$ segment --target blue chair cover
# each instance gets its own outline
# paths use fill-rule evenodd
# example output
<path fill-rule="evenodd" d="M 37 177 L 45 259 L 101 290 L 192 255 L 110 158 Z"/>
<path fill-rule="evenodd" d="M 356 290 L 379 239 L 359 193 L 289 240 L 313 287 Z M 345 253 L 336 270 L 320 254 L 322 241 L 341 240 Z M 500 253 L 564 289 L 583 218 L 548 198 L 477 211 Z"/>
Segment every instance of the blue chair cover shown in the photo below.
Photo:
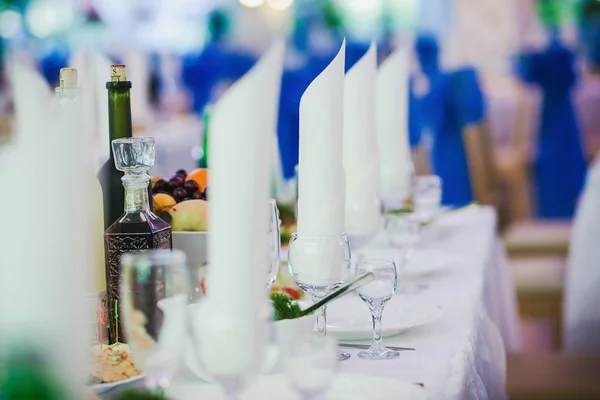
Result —
<path fill-rule="evenodd" d="M 191 90 L 193 97 L 193 110 L 198 113 L 202 112 L 207 103 L 213 100 L 211 97 L 213 87 L 222 80 L 230 80 L 235 81 L 241 77 L 251 69 L 255 62 L 254 58 L 248 55 L 228 50 L 218 43 L 209 43 L 201 53 L 184 57 L 182 68 L 182 77 L 183 83 Z"/>
<path fill-rule="evenodd" d="M 55 50 L 49 53 L 42 58 L 39 63 L 42 74 L 48 83 L 52 86 L 57 86 L 59 81 L 60 69 L 67 67 L 68 61 L 68 52 Z"/>
<path fill-rule="evenodd" d="M 555 39 L 544 52 L 524 54 L 521 58 L 520 71 L 524 81 L 541 87 L 543 99 L 538 138 L 538 152 L 534 167 L 538 215 L 547 218 L 572 218 L 579 194 L 584 184 L 586 165 L 580 137 L 580 133 L 571 98 L 571 92 L 577 79 L 574 67 L 574 54 Z"/>
<path fill-rule="evenodd" d="M 467 204 L 473 200 L 465 149 L 462 134 L 464 129 L 467 125 L 479 123 L 484 117 L 484 98 L 474 69 L 467 68 L 448 73 L 440 71 L 438 64 L 438 53 L 436 40 L 431 37 L 423 36 L 417 40 L 417 52 L 423 71 L 429 79 L 429 91 L 422 98 L 413 100 L 418 104 L 418 109 L 413 115 L 420 119 L 420 130 L 425 129 L 432 133 L 433 140 L 431 152 L 431 160 L 434 171 L 442 178 L 443 186 L 442 203 L 446 205 L 459 206 Z"/>
<path fill-rule="evenodd" d="M 411 79 L 409 89 L 409 125 L 408 129 L 409 135 L 409 142 L 412 150 L 413 149 L 420 145 L 422 133 L 421 119 L 419 107 L 419 103 L 414 93 L 414 81 L 415 80 Z"/>

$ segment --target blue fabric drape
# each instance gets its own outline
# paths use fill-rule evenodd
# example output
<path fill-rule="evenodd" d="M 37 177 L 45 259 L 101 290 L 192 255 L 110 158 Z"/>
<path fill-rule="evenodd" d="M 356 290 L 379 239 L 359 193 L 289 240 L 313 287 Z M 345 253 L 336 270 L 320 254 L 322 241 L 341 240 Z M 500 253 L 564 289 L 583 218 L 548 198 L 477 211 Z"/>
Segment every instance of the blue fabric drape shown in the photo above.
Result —
<path fill-rule="evenodd" d="M 544 52 L 523 54 L 521 58 L 520 72 L 525 82 L 539 86 L 543 94 L 543 99 L 538 137 L 537 156 L 534 166 L 538 216 L 549 218 L 572 218 L 578 197 L 584 183 L 586 166 L 580 138 L 580 131 L 571 99 L 571 92 L 577 79 L 574 67 L 574 54 L 555 38 Z"/>
<path fill-rule="evenodd" d="M 47 82 L 52 86 L 57 86 L 59 81 L 60 69 L 67 67 L 69 54 L 65 51 L 61 51 L 55 50 L 42 57 L 39 63 L 42 74 Z"/>

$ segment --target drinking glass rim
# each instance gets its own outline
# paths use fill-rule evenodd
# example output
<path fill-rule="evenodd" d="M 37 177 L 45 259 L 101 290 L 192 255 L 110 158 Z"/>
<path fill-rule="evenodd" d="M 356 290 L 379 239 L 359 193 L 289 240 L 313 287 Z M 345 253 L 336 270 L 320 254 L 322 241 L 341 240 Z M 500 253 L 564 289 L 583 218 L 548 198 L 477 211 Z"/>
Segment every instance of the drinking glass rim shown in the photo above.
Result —
<path fill-rule="evenodd" d="M 384 265 L 382 264 L 389 265 L 393 265 L 396 269 L 396 264 L 395 260 L 391 259 L 379 258 L 366 258 L 360 260 L 356 262 L 356 266 L 361 265 Z"/>
<path fill-rule="evenodd" d="M 135 260 L 142 258 L 146 258 L 150 263 L 152 267 L 162 267 L 166 266 L 171 267 L 175 267 L 176 265 L 183 266 L 186 261 L 185 253 L 181 250 L 177 249 L 167 250 L 169 249 L 155 249 L 155 250 L 131 252 L 124 254 L 121 259 L 121 264 L 135 264 Z"/>
<path fill-rule="evenodd" d="M 317 236 L 311 236 L 305 235 L 299 236 L 298 232 L 294 232 L 291 234 L 291 238 L 297 238 L 299 237 L 307 239 L 327 239 L 344 237 L 348 238 L 346 233 L 344 233 L 337 235 Z"/>

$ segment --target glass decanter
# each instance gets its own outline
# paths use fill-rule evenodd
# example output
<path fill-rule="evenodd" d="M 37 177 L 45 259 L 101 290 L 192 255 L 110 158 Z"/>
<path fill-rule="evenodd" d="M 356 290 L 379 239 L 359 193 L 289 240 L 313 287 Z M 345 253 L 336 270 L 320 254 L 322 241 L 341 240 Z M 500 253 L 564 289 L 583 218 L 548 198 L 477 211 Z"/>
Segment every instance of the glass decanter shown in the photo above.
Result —
<path fill-rule="evenodd" d="M 114 343 L 124 339 L 123 328 L 120 317 L 120 304 L 121 256 L 125 253 L 156 249 L 172 249 L 172 234 L 170 225 L 151 211 L 148 195 L 148 187 L 150 183 L 148 172 L 154 164 L 155 154 L 154 139 L 147 137 L 141 138 L 127 138 L 112 140 L 112 147 L 116 168 L 126 174 L 122 178 L 122 182 L 125 189 L 124 214 L 105 231 L 105 251 L 107 283 L 109 333 L 110 342 Z"/>

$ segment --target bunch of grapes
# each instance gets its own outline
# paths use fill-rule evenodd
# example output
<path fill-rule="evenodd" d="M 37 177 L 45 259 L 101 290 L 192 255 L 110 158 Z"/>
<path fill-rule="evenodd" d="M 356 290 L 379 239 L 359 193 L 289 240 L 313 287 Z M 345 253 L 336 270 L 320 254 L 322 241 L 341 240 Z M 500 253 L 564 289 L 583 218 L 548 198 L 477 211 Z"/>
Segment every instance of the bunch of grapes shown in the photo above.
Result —
<path fill-rule="evenodd" d="M 166 193 L 172 196 L 177 203 L 188 200 L 194 199 L 207 200 L 207 196 L 208 186 L 202 191 L 197 182 L 193 180 L 186 180 L 187 174 L 186 170 L 180 169 L 168 181 L 164 179 L 158 179 L 155 183 L 153 189 L 153 193 Z"/>

